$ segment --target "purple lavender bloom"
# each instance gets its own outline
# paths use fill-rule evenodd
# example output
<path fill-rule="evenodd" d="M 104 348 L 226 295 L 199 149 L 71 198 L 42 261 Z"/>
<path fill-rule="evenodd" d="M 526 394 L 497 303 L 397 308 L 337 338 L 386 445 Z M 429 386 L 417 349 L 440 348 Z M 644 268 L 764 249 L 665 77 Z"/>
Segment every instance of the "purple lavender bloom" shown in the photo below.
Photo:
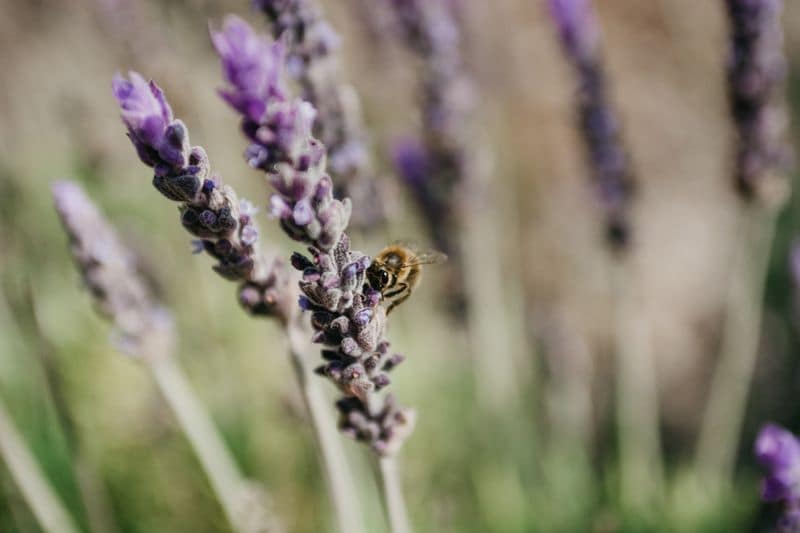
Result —
<path fill-rule="evenodd" d="M 241 18 L 231 16 L 226 19 L 221 32 L 212 32 L 211 36 L 214 47 L 223 60 L 223 70 L 225 79 L 233 88 L 222 89 L 218 92 L 231 106 L 252 121 L 257 122 L 261 119 L 265 111 L 265 104 L 267 97 L 274 93 L 280 95 L 286 94 L 279 73 L 284 60 L 284 46 L 278 42 L 271 43 L 263 38 L 259 38 Z"/>
<path fill-rule="evenodd" d="M 757 437 L 755 445 L 755 455 L 765 472 L 765 476 L 762 480 L 761 489 L 761 498 L 767 502 L 781 502 L 784 506 L 784 513 L 778 522 L 776 530 L 780 533 L 800 533 L 800 441 L 795 435 L 783 428 L 772 423 L 768 423 L 762 427 Z"/>
<path fill-rule="evenodd" d="M 153 82 L 147 82 L 137 73 L 131 71 L 129 81 L 117 73 L 112 82 L 113 92 L 119 103 L 123 121 L 128 129 L 128 135 L 133 143 L 141 160 L 147 165 L 153 167 L 157 176 L 174 175 L 175 170 L 185 168 L 189 155 L 189 147 L 184 124 L 179 121 L 174 120 L 171 108 L 164 98 L 163 91 Z"/>
<path fill-rule="evenodd" d="M 590 0 L 549 0 L 549 7 L 556 24 L 563 44 L 569 51 L 570 55 L 581 56 L 588 56 L 596 54 L 599 46 L 599 29 L 591 8 Z"/>
<path fill-rule="evenodd" d="M 246 157 L 250 166 L 268 171 L 281 162 L 300 163 L 301 154 L 309 158 L 305 165 L 314 164 L 321 156 L 305 145 L 309 137 L 315 114 L 314 108 L 298 100 L 290 101 L 283 87 L 283 47 L 279 42 L 270 43 L 265 37 L 257 35 L 246 22 L 236 16 L 227 16 L 220 32 L 211 31 L 211 37 L 222 63 L 224 77 L 230 86 L 219 91 L 224 100 L 234 109 L 242 115 L 242 130 L 253 143 L 246 149 Z"/>
<path fill-rule="evenodd" d="M 578 83 L 577 96 L 578 119 L 597 200 L 605 212 L 607 237 L 612 247 L 622 250 L 629 243 L 630 236 L 629 212 L 634 193 L 635 182 L 628 156 L 622 142 L 620 124 L 608 101 L 606 81 L 600 57 L 600 36 L 599 27 L 589 0 L 549 0 L 549 6 L 566 56 L 575 71 Z"/>
<path fill-rule="evenodd" d="M 755 452 L 757 460 L 766 471 L 762 484 L 762 497 L 765 501 L 772 502 L 781 501 L 791 503 L 800 503 L 800 442 L 792 433 L 781 427 L 771 423 L 763 426 L 758 435 L 755 445 Z"/>
<path fill-rule="evenodd" d="M 298 71 L 293 71 L 292 75 L 299 74 L 299 70 L 306 68 L 309 63 L 335 52 L 339 47 L 341 40 L 338 35 L 323 17 L 321 10 L 313 0 L 253 0 L 254 8 L 262 12 L 270 21 L 272 25 L 271 32 L 275 39 L 281 38 L 288 43 L 292 63 L 296 65 Z"/>
<path fill-rule="evenodd" d="M 335 200 L 331 178 L 325 172 L 326 150 L 324 145 L 312 137 L 310 128 L 295 128 L 282 131 L 278 126 L 287 116 L 301 114 L 312 118 L 316 112 L 310 102 L 290 101 L 284 93 L 270 91 L 263 102 L 266 112 L 257 122 L 234 106 L 243 116 L 243 130 L 258 148 L 244 153 L 248 159 L 259 149 L 268 154 L 264 164 L 256 166 L 266 172 L 268 181 L 277 192 L 270 198 L 270 210 L 290 237 L 309 245 L 310 258 L 297 252 L 292 255 L 291 264 L 303 274 L 299 285 L 302 295 L 298 302 L 303 311 L 310 313 L 314 332 L 313 341 L 324 346 L 321 353 L 325 363 L 317 368 L 317 373 L 330 379 L 346 397 L 340 403 L 340 425 L 344 433 L 365 442 L 378 454 L 394 454 L 413 427 L 413 414 L 410 410 L 398 407 L 391 401 L 380 404 L 374 394 L 391 383 L 388 374 L 403 358 L 389 351 L 389 343 L 385 340 L 386 316 L 379 294 L 369 286 L 365 275 L 372 259 L 350 248 L 350 240 L 345 232 L 350 216 L 350 199 Z M 268 65 L 277 71 L 266 73 L 269 79 L 283 74 L 278 65 Z M 236 57 L 220 54 L 223 65 L 236 61 Z M 241 32 L 250 39 L 259 39 L 251 32 Z M 295 150 L 289 154 L 285 148 L 291 145 Z"/>
<path fill-rule="evenodd" d="M 315 0 L 254 0 L 254 7 L 263 13 L 269 21 L 272 37 L 286 44 L 288 73 L 300 83 L 302 98 L 318 110 L 313 126 L 313 134 L 328 148 L 328 167 L 334 186 L 334 194 L 337 198 L 349 197 L 362 207 L 350 222 L 366 230 L 373 229 L 386 218 L 386 189 L 376 178 L 369 148 L 369 139 L 364 129 L 357 92 L 344 80 L 338 65 L 337 52 L 341 39 L 328 22 Z"/>
<path fill-rule="evenodd" d="M 70 249 L 76 265 L 100 313 L 114 323 L 114 341 L 118 348 L 131 356 L 153 356 L 168 350 L 173 340 L 172 318 L 166 310 L 159 305 L 138 271 L 135 255 L 123 245 L 113 227 L 103 216 L 78 184 L 67 181 L 57 181 L 52 187 L 54 202 L 64 228 L 70 239 Z"/>
<path fill-rule="evenodd" d="M 169 105 L 161 89 L 152 81 L 148 83 L 137 73 L 131 72 L 129 81 L 119 76 L 115 77 L 113 87 L 129 135 L 143 162 L 155 170 L 153 185 L 167 198 L 180 204 L 181 222 L 185 229 L 200 240 L 197 246 L 217 261 L 213 268 L 223 278 L 240 283 L 240 303 L 250 312 L 257 315 L 275 316 L 284 321 L 289 321 L 289 307 L 294 298 L 287 292 L 288 282 L 281 261 L 267 261 L 258 251 L 258 232 L 254 220 L 255 208 L 245 199 L 240 200 L 233 189 L 216 176 L 209 177 L 210 164 L 205 150 L 199 146 L 191 146 L 188 131 L 181 121 L 174 119 Z M 238 67 L 232 66 L 225 72 L 249 91 L 263 86 L 264 79 L 247 67 L 252 61 L 252 54 L 243 56 Z M 219 38 L 218 47 L 226 51 L 252 52 L 269 48 L 268 43 L 240 43 L 242 29 L 233 24 L 231 32 L 236 34 L 223 43 Z M 249 112 L 253 106 L 245 106 L 241 112 Z M 262 99 L 271 91 L 262 91 Z M 234 101 L 244 102 L 243 98 Z"/>
<path fill-rule="evenodd" d="M 267 172 L 269 180 L 278 193 L 270 199 L 270 213 L 281 220 L 281 225 L 292 238 L 306 242 L 326 252 L 338 243 L 350 217 L 350 201 L 346 198 L 342 201 L 334 199 L 331 178 L 324 173 L 325 147 L 310 134 L 316 111 L 311 104 L 298 99 L 290 100 L 284 91 L 270 90 L 262 92 L 260 105 L 265 111 L 257 120 L 244 109 L 234 104 L 239 100 L 237 94 L 247 92 L 247 88 L 234 84 L 231 78 L 226 77 L 233 87 L 227 93 L 225 100 L 242 115 L 242 130 L 252 143 L 244 154 L 250 166 Z M 229 52 L 229 48 L 217 47 L 225 73 L 240 70 L 240 62 L 258 70 L 258 74 L 251 74 L 252 78 L 273 80 L 276 86 L 281 86 L 284 74 L 283 63 L 276 61 L 263 61 L 256 63 Z M 255 34 L 244 21 L 235 17 L 227 17 L 221 33 L 211 32 L 215 42 L 234 39 L 243 40 L 237 46 L 244 49 L 270 48 L 266 39 Z"/>
<path fill-rule="evenodd" d="M 783 48 L 783 32 L 780 19 L 782 8 L 782 0 L 726 0 L 731 32 L 728 69 L 728 87 L 730 107 L 738 138 L 737 163 L 734 177 L 737 190 L 746 201 L 758 198 L 768 201 L 784 199 L 787 186 L 786 179 L 777 179 L 776 174 L 785 173 L 793 158 L 791 149 L 785 139 L 788 121 L 784 91 L 787 68 Z"/>

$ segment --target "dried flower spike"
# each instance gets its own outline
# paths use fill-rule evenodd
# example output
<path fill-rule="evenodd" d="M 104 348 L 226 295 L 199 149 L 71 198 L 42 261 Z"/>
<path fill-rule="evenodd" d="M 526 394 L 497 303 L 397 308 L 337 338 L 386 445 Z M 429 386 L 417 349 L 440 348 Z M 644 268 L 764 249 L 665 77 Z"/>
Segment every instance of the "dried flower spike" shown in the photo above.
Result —
<path fill-rule="evenodd" d="M 167 198 L 180 204 L 181 222 L 184 228 L 197 238 L 196 250 L 205 252 L 216 260 L 213 270 L 226 279 L 239 282 L 240 303 L 252 314 L 274 316 L 288 322 L 291 296 L 287 290 L 288 282 L 283 264 L 279 260 L 267 261 L 258 251 L 258 231 L 254 219 L 256 210 L 250 202 L 239 198 L 230 186 L 222 184 L 219 176 L 211 175 L 209 159 L 201 146 L 191 146 L 187 129 L 181 121 L 175 119 L 163 92 L 154 82 L 146 82 L 139 74 L 132 72 L 129 80 L 117 75 L 113 82 L 113 90 L 121 109 L 123 122 L 142 162 L 154 169 L 153 186 Z M 269 80 L 253 77 L 259 70 L 248 67 L 248 61 L 271 61 L 270 56 L 261 53 L 267 50 L 256 46 L 247 49 L 238 47 L 243 41 L 220 43 L 241 58 L 238 71 L 228 71 L 228 75 L 251 90 L 222 96 L 244 114 L 255 114 L 264 96 L 263 91 L 277 90 Z"/>
<path fill-rule="evenodd" d="M 172 320 L 170 313 L 158 304 L 137 270 L 135 258 L 120 241 L 114 228 L 110 226 L 94 204 L 77 184 L 67 181 L 57 181 L 52 187 L 56 210 L 69 237 L 72 255 L 77 267 L 101 314 L 110 319 L 114 325 L 113 340 L 120 350 L 132 356 L 151 356 L 169 352 L 173 341 Z"/>

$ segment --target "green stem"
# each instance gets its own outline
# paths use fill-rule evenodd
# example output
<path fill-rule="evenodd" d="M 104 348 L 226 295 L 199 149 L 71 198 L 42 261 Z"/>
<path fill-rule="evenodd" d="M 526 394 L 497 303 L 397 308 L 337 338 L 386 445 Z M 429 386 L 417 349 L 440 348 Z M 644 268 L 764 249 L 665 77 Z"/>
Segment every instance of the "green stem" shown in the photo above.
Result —
<path fill-rule="evenodd" d="M 242 533 L 251 533 L 277 530 L 276 521 L 263 506 L 263 502 L 259 502 L 257 491 L 244 479 L 205 409 L 191 388 L 185 375 L 171 356 L 158 354 L 145 359 L 160 390 L 173 411 L 188 440 L 193 448 L 228 519 L 235 531 Z"/>
<path fill-rule="evenodd" d="M 411 533 L 412 531 L 407 513 L 406 506 L 403 494 L 401 481 L 395 458 L 391 457 L 382 457 L 378 459 L 378 469 L 381 486 L 381 490 L 384 504 L 388 516 L 391 533 Z"/>
<path fill-rule="evenodd" d="M 617 374 L 617 419 L 619 435 L 619 448 L 621 499 L 624 507 L 639 508 L 652 502 L 654 497 L 659 496 L 663 485 L 663 466 L 660 446 L 659 415 L 656 374 L 652 342 L 651 326 L 646 305 L 641 293 L 640 281 L 628 257 L 615 260 L 613 266 L 616 370 Z"/>
<path fill-rule="evenodd" d="M 720 353 L 712 381 L 696 453 L 695 462 L 696 469 L 712 486 L 731 483 L 750 386 L 758 352 L 763 314 L 762 300 L 768 271 L 770 252 L 774 236 L 776 212 L 752 206 L 745 214 L 741 236 L 737 242 L 728 290 Z"/>
<path fill-rule="evenodd" d="M 347 461 L 341 437 L 333 420 L 333 413 L 318 384 L 318 378 L 312 374 L 304 355 L 313 349 L 308 339 L 309 335 L 299 323 L 299 317 L 287 324 L 287 336 L 289 344 L 289 354 L 296 379 L 312 422 L 321 457 L 330 496 L 341 533 L 364 533 L 363 516 L 352 476 Z"/>
<path fill-rule="evenodd" d="M 40 525 L 47 533 L 75 533 L 79 531 L 75 523 L 62 504 L 46 479 L 2 403 L 0 403 L 0 452 L 11 474 Z"/>

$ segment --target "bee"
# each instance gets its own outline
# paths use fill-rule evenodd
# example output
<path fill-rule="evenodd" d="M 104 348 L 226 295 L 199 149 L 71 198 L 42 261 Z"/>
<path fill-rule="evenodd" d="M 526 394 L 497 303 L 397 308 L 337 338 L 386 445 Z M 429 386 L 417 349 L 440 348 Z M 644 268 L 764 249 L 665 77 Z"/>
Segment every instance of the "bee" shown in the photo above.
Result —
<path fill-rule="evenodd" d="M 381 293 L 384 301 L 388 304 L 386 308 L 387 314 L 409 297 L 421 280 L 422 265 L 431 264 L 439 264 L 448 259 L 446 255 L 437 251 L 415 251 L 411 244 L 403 243 L 394 243 L 381 250 L 374 258 L 366 273 L 367 279 L 371 287 Z"/>

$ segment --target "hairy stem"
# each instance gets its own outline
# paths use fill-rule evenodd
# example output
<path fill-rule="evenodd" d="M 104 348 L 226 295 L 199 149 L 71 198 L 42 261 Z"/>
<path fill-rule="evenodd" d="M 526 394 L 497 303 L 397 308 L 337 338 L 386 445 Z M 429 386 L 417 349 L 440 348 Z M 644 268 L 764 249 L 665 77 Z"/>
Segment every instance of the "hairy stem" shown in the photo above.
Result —
<path fill-rule="evenodd" d="M 660 495 L 663 482 L 663 466 L 660 446 L 659 417 L 655 364 L 652 343 L 651 327 L 646 304 L 643 300 L 640 279 L 628 259 L 614 259 L 613 270 L 613 292 L 615 312 L 615 342 L 617 385 L 617 421 L 618 427 L 621 494 L 623 506 L 635 508 L 652 503 L 653 498 Z"/>
<path fill-rule="evenodd" d="M 387 512 L 390 526 L 391 533 L 411 533 L 412 531 L 407 512 L 403 494 L 401 481 L 395 457 L 380 457 L 378 460 L 378 472 L 380 480 L 383 502 Z"/>
<path fill-rule="evenodd" d="M 15 426 L 4 405 L 0 402 L 0 453 L 4 459 L 11 474 L 43 530 L 49 533 L 77 533 L 79 530 L 48 482 Z"/>
<path fill-rule="evenodd" d="M 310 368 L 305 356 L 312 348 L 308 339 L 308 334 L 300 324 L 299 317 L 287 324 L 287 336 L 289 344 L 289 353 L 293 369 L 312 423 L 322 461 L 329 492 L 341 533 L 364 533 L 363 518 L 355 487 L 345 454 L 341 438 L 333 421 L 333 414 Z"/>
<path fill-rule="evenodd" d="M 753 206 L 745 214 L 742 224 L 741 237 L 736 244 L 728 290 L 720 353 L 712 381 L 695 458 L 696 469 L 713 485 L 732 482 L 734 463 L 740 440 L 740 434 L 746 409 L 748 394 L 758 352 L 762 320 L 762 303 L 775 227 L 776 215 L 774 211 Z"/>

